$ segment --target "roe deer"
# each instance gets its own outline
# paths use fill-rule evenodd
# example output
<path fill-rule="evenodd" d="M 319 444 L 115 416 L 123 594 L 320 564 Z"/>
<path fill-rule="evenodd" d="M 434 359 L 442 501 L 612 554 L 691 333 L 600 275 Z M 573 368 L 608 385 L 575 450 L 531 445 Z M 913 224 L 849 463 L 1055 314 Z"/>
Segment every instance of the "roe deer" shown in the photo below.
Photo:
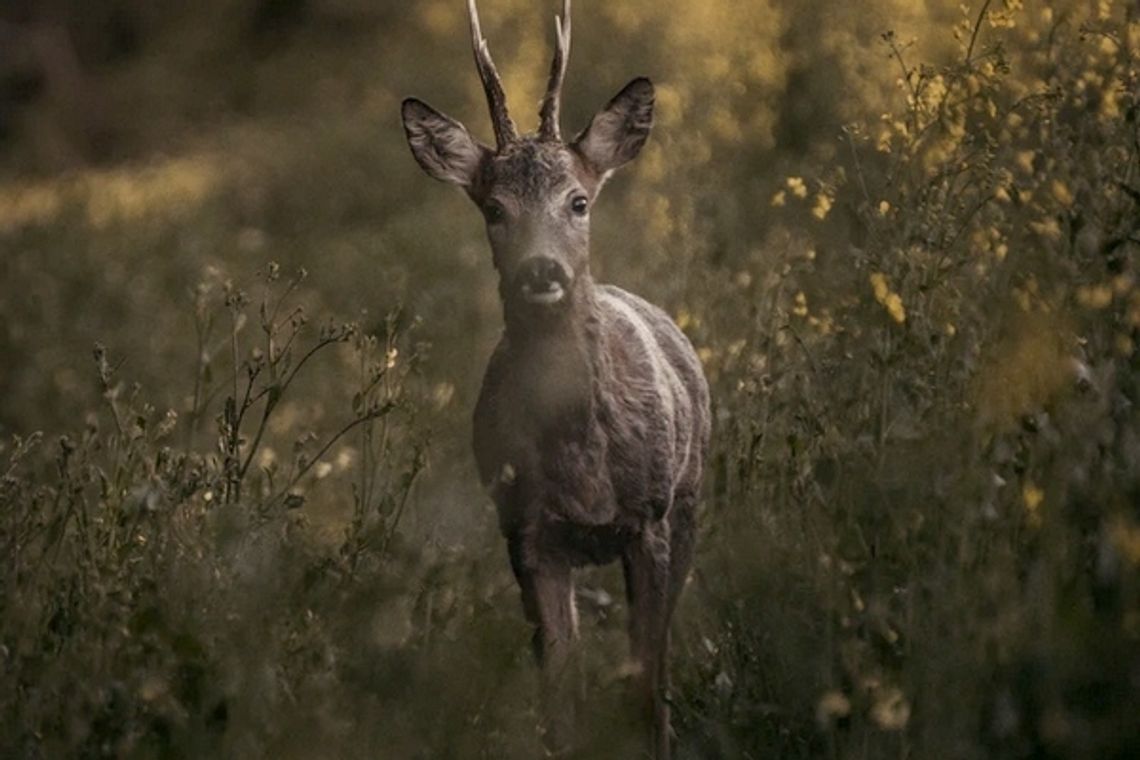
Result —
<path fill-rule="evenodd" d="M 403 123 L 414 158 L 430 176 L 460 186 L 483 212 L 499 284 L 506 328 L 488 366 L 474 416 L 474 451 L 481 478 L 496 503 L 526 618 L 535 626 L 534 651 L 542 672 L 545 739 L 552 750 L 566 749 L 572 737 L 573 700 L 567 672 L 577 628 L 572 571 L 577 566 L 622 560 L 630 611 L 629 634 L 650 747 L 658 760 L 669 757 L 668 662 L 669 622 L 689 570 L 695 544 L 697 503 L 710 432 L 709 393 L 701 366 L 688 340 L 662 310 L 617 287 L 594 283 L 589 270 L 589 211 L 609 173 L 636 157 L 646 140 L 653 122 L 654 88 L 647 78 L 636 78 L 623 88 L 572 142 L 562 142 L 559 121 L 560 95 L 570 47 L 570 0 L 556 19 L 556 47 L 537 134 L 520 136 L 508 113 L 502 84 L 481 32 L 474 0 L 467 0 L 475 59 L 489 105 L 496 142 L 495 150 L 474 139 L 463 125 L 413 97 L 402 102 Z"/>

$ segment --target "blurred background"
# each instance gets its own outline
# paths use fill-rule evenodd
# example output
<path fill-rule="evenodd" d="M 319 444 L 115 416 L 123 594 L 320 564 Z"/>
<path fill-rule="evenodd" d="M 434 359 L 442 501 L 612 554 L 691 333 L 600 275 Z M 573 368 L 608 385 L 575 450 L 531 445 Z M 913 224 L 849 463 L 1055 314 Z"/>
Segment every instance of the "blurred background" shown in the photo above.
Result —
<path fill-rule="evenodd" d="M 538 745 L 527 632 L 489 502 L 479 491 L 469 449 L 471 409 L 502 318 L 481 218 L 459 192 L 426 178 L 410 157 L 398 118 L 401 98 L 418 96 L 491 139 L 460 0 L 199 0 L 9 0 L 0 7 L 0 526 L 0 754 L 13 757 L 534 757 Z M 642 156 L 608 183 L 593 219 L 594 276 L 630 289 L 669 310 L 697 347 L 713 387 L 716 421 L 699 560 L 675 624 L 674 724 L 679 757 L 1136 757 L 1140 736 L 1140 426 L 1136 349 L 1140 320 L 1139 6 L 1130 0 L 944 0 L 577 3 L 562 122 L 571 135 L 634 75 L 657 84 L 656 127 Z M 609 568 L 581 574 L 587 693 L 585 757 L 635 757 L 636 738 L 620 673 L 626 620 L 619 574 Z M 483 25 L 518 123 L 534 130 L 551 54 L 555 1 L 482 0 Z"/>

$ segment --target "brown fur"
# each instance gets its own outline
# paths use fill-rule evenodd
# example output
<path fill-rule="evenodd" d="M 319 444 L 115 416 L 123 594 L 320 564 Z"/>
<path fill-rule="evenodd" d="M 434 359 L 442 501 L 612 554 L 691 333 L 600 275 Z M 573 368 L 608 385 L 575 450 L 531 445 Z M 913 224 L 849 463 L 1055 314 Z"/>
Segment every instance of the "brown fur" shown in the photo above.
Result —
<path fill-rule="evenodd" d="M 489 363 L 474 418 L 474 450 L 482 480 L 495 501 L 528 621 L 535 625 L 535 653 L 543 671 L 548 744 L 560 749 L 572 742 L 573 716 L 569 667 L 577 628 L 573 586 L 573 567 L 622 560 L 629 597 L 631 654 L 639 669 L 646 726 L 655 758 L 669 756 L 668 677 L 668 626 L 689 570 L 696 538 L 696 511 L 710 435 L 709 391 L 693 347 L 662 310 L 617 287 L 595 284 L 590 274 L 588 210 L 609 173 L 637 155 L 652 125 L 653 88 L 647 79 L 636 79 L 618 94 L 569 146 L 558 140 L 546 114 L 558 109 L 545 104 L 543 136 L 512 137 L 494 151 L 474 140 L 461 125 L 415 99 L 404 102 L 404 123 L 416 161 L 432 176 L 460 185 L 484 212 L 504 307 L 505 332 Z M 549 301 L 535 299 L 528 288 L 537 281 L 549 296 Z"/>

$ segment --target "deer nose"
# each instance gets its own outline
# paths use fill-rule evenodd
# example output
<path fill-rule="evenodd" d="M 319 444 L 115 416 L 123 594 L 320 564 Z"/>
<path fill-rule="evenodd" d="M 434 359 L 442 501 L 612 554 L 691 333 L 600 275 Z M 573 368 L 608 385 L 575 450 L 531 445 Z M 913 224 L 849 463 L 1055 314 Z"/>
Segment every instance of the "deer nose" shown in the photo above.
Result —
<path fill-rule="evenodd" d="M 565 297 L 571 278 L 569 273 L 563 265 L 555 259 L 547 256 L 540 256 L 527 259 L 521 265 L 517 276 L 521 294 L 526 301 L 537 304 L 555 304 Z"/>

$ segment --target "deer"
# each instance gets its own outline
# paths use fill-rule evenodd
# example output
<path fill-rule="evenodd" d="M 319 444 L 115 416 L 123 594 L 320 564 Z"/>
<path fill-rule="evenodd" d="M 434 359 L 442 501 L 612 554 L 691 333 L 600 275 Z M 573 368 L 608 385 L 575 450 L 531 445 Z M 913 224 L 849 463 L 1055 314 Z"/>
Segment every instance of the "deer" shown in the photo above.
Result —
<path fill-rule="evenodd" d="M 571 40 L 570 0 L 555 17 L 555 48 L 537 133 L 521 135 L 509 114 L 502 82 L 483 36 L 475 0 L 468 0 L 467 9 L 476 66 L 488 103 L 496 147 L 478 141 L 464 125 L 414 97 L 402 102 L 402 123 L 414 159 L 430 177 L 460 187 L 482 212 L 499 285 L 504 331 L 488 362 L 473 419 L 473 451 L 480 479 L 494 501 L 525 617 L 534 628 L 533 649 L 540 673 L 543 737 L 548 751 L 557 754 L 572 750 L 575 706 L 571 673 L 579 631 L 573 572 L 582 566 L 622 562 L 629 613 L 630 668 L 648 752 L 658 760 L 668 760 L 670 752 L 669 667 L 670 622 L 690 570 L 696 545 L 698 504 L 710 437 L 710 391 L 694 347 L 665 311 L 619 287 L 595 282 L 590 273 L 590 211 L 610 174 L 639 155 L 653 124 L 655 89 L 648 77 L 633 78 L 569 143 L 561 139 L 560 105 Z"/>

